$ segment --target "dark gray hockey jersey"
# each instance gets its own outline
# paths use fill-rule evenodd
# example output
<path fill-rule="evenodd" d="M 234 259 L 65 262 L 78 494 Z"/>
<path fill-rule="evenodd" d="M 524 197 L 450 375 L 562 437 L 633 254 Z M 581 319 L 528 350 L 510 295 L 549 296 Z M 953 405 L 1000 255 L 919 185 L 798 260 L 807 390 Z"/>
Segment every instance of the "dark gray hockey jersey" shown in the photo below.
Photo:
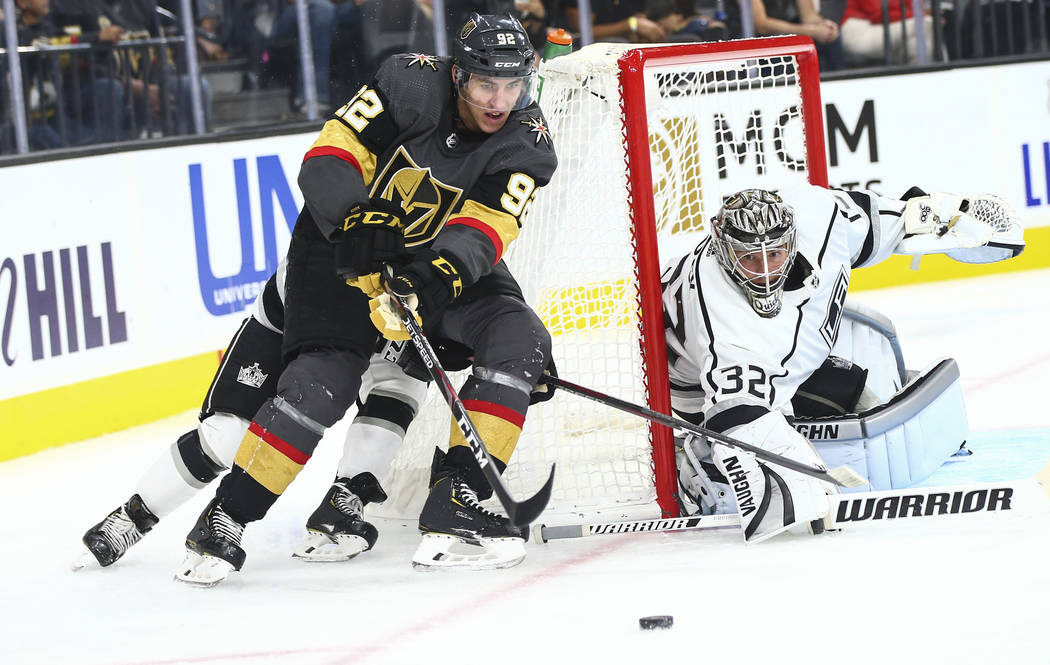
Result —
<path fill-rule="evenodd" d="M 406 225 L 405 238 L 410 251 L 428 247 L 459 260 L 470 297 L 470 285 L 480 281 L 490 282 L 486 291 L 517 292 L 502 257 L 519 232 L 537 190 L 548 183 L 558 163 L 544 117 L 536 104 L 512 113 L 502 129 L 491 135 L 465 132 L 458 123 L 450 63 L 446 59 L 414 54 L 399 54 L 384 61 L 371 85 L 364 87 L 326 123 L 317 141 L 306 154 L 299 180 L 311 216 L 325 235 L 333 240 L 341 230 L 346 212 L 356 204 L 397 211 Z"/>

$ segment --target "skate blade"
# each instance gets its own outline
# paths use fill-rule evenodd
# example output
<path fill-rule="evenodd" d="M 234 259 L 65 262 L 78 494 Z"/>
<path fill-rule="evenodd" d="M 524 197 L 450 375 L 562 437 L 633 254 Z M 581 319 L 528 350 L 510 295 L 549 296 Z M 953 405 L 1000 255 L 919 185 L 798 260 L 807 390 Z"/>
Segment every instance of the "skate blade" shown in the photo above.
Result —
<path fill-rule="evenodd" d="M 460 537 L 444 534 L 426 533 L 423 538 L 412 559 L 413 568 L 420 571 L 447 570 L 459 569 L 470 570 L 488 570 L 508 568 L 519 564 L 525 557 L 524 540 L 519 538 L 479 538 L 469 541 Z"/>
<path fill-rule="evenodd" d="M 174 576 L 176 580 L 192 586 L 207 588 L 213 587 L 223 581 L 234 568 L 231 564 L 219 558 L 188 551 L 187 556 L 182 565 L 177 570 Z"/>
<path fill-rule="evenodd" d="M 307 562 L 338 562 L 350 560 L 369 548 L 365 539 L 355 535 L 337 535 L 334 540 L 326 534 L 310 531 L 306 540 L 293 552 L 292 557 Z"/>
<path fill-rule="evenodd" d="M 72 571 L 76 572 L 89 567 L 101 568 L 93 554 L 88 549 L 84 549 L 79 553 L 78 553 L 70 565 Z"/>

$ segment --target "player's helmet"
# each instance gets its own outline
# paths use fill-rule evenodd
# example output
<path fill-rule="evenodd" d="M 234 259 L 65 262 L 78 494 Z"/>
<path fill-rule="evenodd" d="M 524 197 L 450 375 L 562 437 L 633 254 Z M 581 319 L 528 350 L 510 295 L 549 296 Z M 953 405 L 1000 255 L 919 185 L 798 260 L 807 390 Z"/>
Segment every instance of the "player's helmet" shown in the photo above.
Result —
<path fill-rule="evenodd" d="M 479 93 L 474 94 L 473 86 L 476 80 L 487 81 L 498 78 L 505 88 L 507 79 L 514 79 L 512 89 L 519 94 L 515 99 L 512 95 L 508 102 L 510 107 L 502 110 L 512 111 L 523 108 L 532 102 L 532 93 L 536 70 L 535 53 L 528 36 L 518 20 L 509 15 L 499 16 L 473 13 L 461 29 L 453 45 L 453 62 L 457 67 L 456 84 L 461 96 L 474 106 L 487 107 L 478 98 Z"/>
<path fill-rule="evenodd" d="M 730 196 L 712 222 L 712 231 L 720 264 L 732 279 L 743 289 L 756 313 L 765 318 L 776 316 L 781 309 L 783 287 L 797 254 L 796 227 L 793 208 L 772 192 L 760 189 L 747 189 Z"/>

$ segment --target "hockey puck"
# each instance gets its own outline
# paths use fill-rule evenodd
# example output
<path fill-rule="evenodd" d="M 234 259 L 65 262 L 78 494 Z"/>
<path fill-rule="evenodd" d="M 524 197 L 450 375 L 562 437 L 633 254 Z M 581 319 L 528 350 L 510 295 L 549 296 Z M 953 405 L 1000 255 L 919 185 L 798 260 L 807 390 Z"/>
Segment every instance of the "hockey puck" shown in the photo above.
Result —
<path fill-rule="evenodd" d="M 639 618 L 639 624 L 641 628 L 646 630 L 663 629 L 670 629 L 673 625 L 673 616 L 669 615 L 659 615 L 655 616 L 650 616 Z"/>

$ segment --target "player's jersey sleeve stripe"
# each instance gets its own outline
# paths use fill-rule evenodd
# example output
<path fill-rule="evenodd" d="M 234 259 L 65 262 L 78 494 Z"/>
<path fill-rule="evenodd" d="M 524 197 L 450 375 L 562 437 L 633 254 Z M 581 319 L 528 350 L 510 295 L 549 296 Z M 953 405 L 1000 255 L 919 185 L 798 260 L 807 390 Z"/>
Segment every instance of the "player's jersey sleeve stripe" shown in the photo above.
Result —
<path fill-rule="evenodd" d="M 695 413 L 673 408 L 674 413 L 680 418 L 696 426 L 702 426 L 704 422 L 704 416 L 702 412 L 697 412 Z"/>
<path fill-rule="evenodd" d="M 702 281 L 700 278 L 700 268 L 702 261 L 698 259 L 695 262 L 695 282 L 696 296 L 699 302 L 704 324 L 708 337 L 708 349 L 711 359 L 710 369 L 705 376 L 708 385 L 710 389 L 711 400 L 713 404 L 717 399 L 718 386 L 715 382 L 713 373 L 715 368 L 718 367 L 719 359 L 715 346 L 715 336 L 713 330 L 702 287 Z"/>
<path fill-rule="evenodd" d="M 307 152 L 304 158 L 304 162 L 318 156 L 332 156 L 352 164 L 361 174 L 366 185 L 370 184 L 375 174 L 376 166 L 376 155 L 364 145 L 353 131 L 337 120 L 329 120 L 324 126 L 316 141 Z"/>
<path fill-rule="evenodd" d="M 836 203 L 830 219 L 827 223 L 827 229 L 823 244 L 818 255 L 818 264 L 823 265 L 823 258 L 829 244 L 830 238 L 840 210 L 838 203 Z"/>
<path fill-rule="evenodd" d="M 735 427 L 747 424 L 770 412 L 769 408 L 754 404 L 747 404 L 730 407 L 714 415 L 707 420 L 706 427 L 720 433 L 723 433 Z"/>
<path fill-rule="evenodd" d="M 492 243 L 495 250 L 494 266 L 500 260 L 507 247 L 517 238 L 520 228 L 516 218 L 509 214 L 498 211 L 472 200 L 467 200 L 458 213 L 447 222 L 448 226 L 459 224 L 463 224 L 476 229 L 485 235 Z"/>
<path fill-rule="evenodd" d="M 309 150 L 304 157 L 303 162 L 314 157 L 323 156 L 334 156 L 353 165 L 361 173 L 361 166 L 357 159 L 349 152 L 343 149 L 330 146 L 320 146 Z"/>

